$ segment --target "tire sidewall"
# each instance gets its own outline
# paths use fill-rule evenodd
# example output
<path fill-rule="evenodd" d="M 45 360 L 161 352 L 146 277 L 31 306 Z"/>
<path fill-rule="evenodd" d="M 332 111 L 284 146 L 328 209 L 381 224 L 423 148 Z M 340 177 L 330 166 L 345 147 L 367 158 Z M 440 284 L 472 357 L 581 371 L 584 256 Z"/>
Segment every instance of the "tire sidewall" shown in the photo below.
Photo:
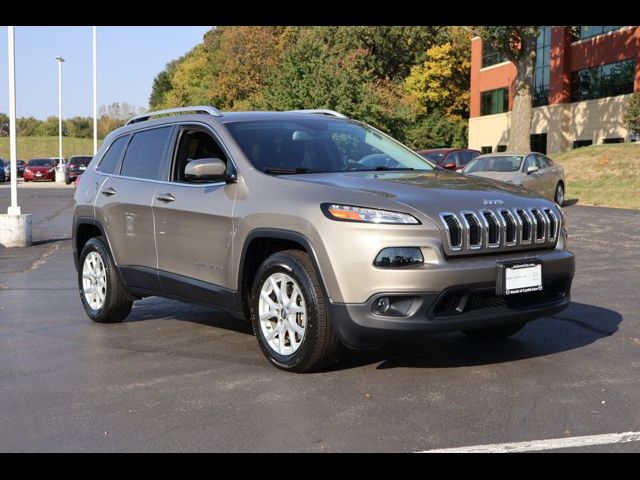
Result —
<path fill-rule="evenodd" d="M 261 349 L 270 362 L 283 369 L 290 370 L 307 361 L 312 353 L 316 339 L 318 319 L 318 299 L 309 276 L 302 265 L 289 256 L 274 254 L 265 261 L 258 271 L 251 291 L 250 306 L 250 316 L 253 329 Z M 287 356 L 281 355 L 270 347 L 264 335 L 260 324 L 258 306 L 259 298 L 262 287 L 267 278 L 277 272 L 286 274 L 293 278 L 298 284 L 306 305 L 307 323 L 302 343 L 296 352 Z"/>
<path fill-rule="evenodd" d="M 97 236 L 89 240 L 85 245 L 82 250 L 80 257 L 78 275 L 79 290 L 82 303 L 86 313 L 92 320 L 100 322 L 105 320 L 112 300 L 111 299 L 114 290 L 114 270 L 112 261 L 108 251 L 104 244 Z M 82 274 L 85 260 L 87 256 L 90 252 L 95 252 L 99 254 L 105 268 L 107 291 L 106 290 L 105 300 L 101 308 L 97 310 L 92 309 L 85 298 L 84 291 Z"/>

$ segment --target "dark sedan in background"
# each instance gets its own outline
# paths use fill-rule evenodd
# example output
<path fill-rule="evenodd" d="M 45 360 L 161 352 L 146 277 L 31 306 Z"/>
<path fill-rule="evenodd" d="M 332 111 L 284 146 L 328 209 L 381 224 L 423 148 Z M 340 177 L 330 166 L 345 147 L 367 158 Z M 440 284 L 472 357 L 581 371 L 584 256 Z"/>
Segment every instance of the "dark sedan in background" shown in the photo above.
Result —
<path fill-rule="evenodd" d="M 9 161 L 4 159 L 0 158 L 0 182 L 5 182 L 10 180 Z"/>
<path fill-rule="evenodd" d="M 442 168 L 459 172 L 472 160 L 481 154 L 479 151 L 470 149 L 454 148 L 442 148 L 440 149 L 433 149 L 417 151 L 418 154 Z"/>
<path fill-rule="evenodd" d="M 76 178 L 80 176 L 85 171 L 87 166 L 93 157 L 88 155 L 79 155 L 70 157 L 69 161 L 65 169 L 65 181 L 67 185 L 75 182 Z"/>

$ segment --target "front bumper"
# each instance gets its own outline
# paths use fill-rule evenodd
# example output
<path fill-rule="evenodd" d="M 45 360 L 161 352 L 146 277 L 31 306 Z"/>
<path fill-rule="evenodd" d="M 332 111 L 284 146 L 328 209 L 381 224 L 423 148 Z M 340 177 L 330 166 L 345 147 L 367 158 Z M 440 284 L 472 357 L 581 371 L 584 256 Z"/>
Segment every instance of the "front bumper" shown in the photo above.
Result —
<path fill-rule="evenodd" d="M 496 266 L 491 280 L 466 284 L 464 274 L 458 283 L 450 285 L 439 291 L 381 292 L 371 296 L 364 304 L 330 302 L 328 306 L 330 317 L 339 337 L 344 344 L 354 348 L 365 348 L 381 344 L 387 341 L 421 332 L 431 333 L 478 329 L 519 322 L 526 322 L 558 313 L 569 305 L 571 285 L 575 269 L 574 256 L 569 252 L 556 252 L 552 255 L 538 255 L 544 263 L 542 292 L 522 294 L 509 299 L 495 295 L 497 272 Z M 411 305 L 402 316 L 381 315 L 373 312 L 373 305 L 380 298 L 385 296 L 407 302 Z M 472 273 L 466 278 L 475 278 Z"/>

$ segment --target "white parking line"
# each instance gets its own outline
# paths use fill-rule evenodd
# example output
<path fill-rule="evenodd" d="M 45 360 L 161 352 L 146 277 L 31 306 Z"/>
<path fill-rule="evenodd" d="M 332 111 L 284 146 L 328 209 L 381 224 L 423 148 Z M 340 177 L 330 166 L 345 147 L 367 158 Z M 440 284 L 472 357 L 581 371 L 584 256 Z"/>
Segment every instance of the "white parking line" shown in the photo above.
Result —
<path fill-rule="evenodd" d="M 513 443 L 492 444 L 464 447 L 437 449 L 422 451 L 416 453 L 500 453 L 527 452 L 568 448 L 573 448 L 597 445 L 605 445 L 640 441 L 640 432 L 627 432 L 623 433 L 618 433 L 595 435 L 562 438 Z"/>

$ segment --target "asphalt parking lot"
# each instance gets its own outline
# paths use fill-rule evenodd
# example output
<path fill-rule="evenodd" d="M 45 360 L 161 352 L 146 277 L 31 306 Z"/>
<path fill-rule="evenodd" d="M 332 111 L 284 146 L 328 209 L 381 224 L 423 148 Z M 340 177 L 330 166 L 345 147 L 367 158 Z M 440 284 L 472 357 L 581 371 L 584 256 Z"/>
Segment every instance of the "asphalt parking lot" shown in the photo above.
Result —
<path fill-rule="evenodd" d="M 19 190 L 22 212 L 33 214 L 34 246 L 28 249 L 0 249 L 0 451 L 413 451 L 640 431 L 640 213 L 636 211 L 573 206 L 566 208 L 570 247 L 577 255 L 572 306 L 557 316 L 536 321 L 507 341 L 477 342 L 459 334 L 437 335 L 371 352 L 350 353 L 330 371 L 305 375 L 287 374 L 268 365 L 247 325 L 215 310 L 157 298 L 138 301 L 126 323 L 106 325 L 92 324 L 81 307 L 71 253 L 70 232 L 73 187 L 41 184 Z M 640 441 L 569 449 L 564 451 L 640 451 Z M 7 184 L 0 186 L 0 212 L 5 212 L 10 197 Z"/>

